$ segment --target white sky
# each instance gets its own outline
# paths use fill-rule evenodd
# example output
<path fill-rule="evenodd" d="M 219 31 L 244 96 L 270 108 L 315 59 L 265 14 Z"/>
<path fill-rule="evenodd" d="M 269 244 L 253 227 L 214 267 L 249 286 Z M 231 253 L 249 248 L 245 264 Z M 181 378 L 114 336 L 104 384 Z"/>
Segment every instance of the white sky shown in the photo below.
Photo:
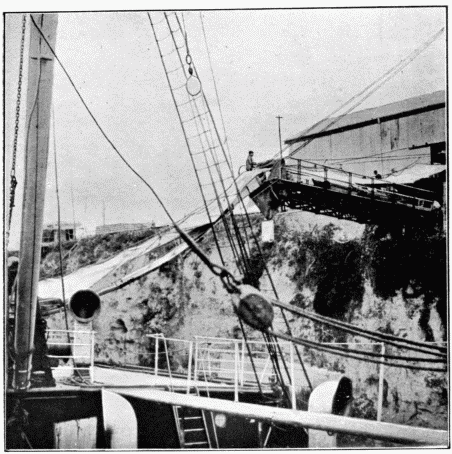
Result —
<path fill-rule="evenodd" d="M 268 159 L 279 149 L 277 115 L 282 115 L 282 140 L 289 138 L 322 118 L 380 76 L 445 25 L 445 8 L 337 9 L 318 9 L 207 11 L 202 13 L 229 144 L 235 169 L 244 164 L 248 149 L 254 149 L 256 160 Z M 117 147 L 159 193 L 172 214 L 178 219 L 201 204 L 195 177 L 146 13 L 142 12 L 64 13 L 59 15 L 56 51 L 99 122 Z M 149 191 L 122 163 L 96 128 L 60 68 L 56 63 L 53 100 L 56 122 L 56 143 L 63 222 L 73 220 L 71 193 L 72 188 L 76 220 L 91 229 L 102 223 L 102 207 L 105 202 L 107 223 L 155 221 L 158 225 L 169 221 Z M 384 104 L 445 88 L 445 33 L 399 74 L 368 99 L 359 109 Z M 21 18 L 21 14 L 5 16 L 5 135 L 6 193 L 9 193 L 9 176 L 14 124 Z M 221 125 L 198 11 L 184 12 L 190 50 L 221 131 Z M 23 140 L 21 136 L 19 144 L 18 169 L 19 183 L 11 232 L 10 247 L 17 249 L 21 200 L 20 179 L 23 162 Z M 52 140 L 48 176 L 45 222 L 56 221 L 55 187 Z M 20 126 L 24 130 L 24 114 Z"/>

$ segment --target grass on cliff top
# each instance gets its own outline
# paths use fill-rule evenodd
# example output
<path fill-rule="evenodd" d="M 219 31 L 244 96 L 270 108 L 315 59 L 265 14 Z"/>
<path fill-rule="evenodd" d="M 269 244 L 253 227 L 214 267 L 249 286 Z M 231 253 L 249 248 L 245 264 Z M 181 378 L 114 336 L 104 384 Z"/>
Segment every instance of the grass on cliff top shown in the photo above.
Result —
<path fill-rule="evenodd" d="M 78 241 L 73 241 L 62 243 L 63 255 L 63 272 L 66 274 L 88 265 L 104 261 L 131 247 L 135 246 L 153 236 L 157 231 L 154 227 L 150 229 L 90 236 L 83 238 Z M 59 247 L 57 243 L 55 246 L 46 249 L 43 253 L 40 274 L 41 279 L 59 276 L 60 271 Z"/>

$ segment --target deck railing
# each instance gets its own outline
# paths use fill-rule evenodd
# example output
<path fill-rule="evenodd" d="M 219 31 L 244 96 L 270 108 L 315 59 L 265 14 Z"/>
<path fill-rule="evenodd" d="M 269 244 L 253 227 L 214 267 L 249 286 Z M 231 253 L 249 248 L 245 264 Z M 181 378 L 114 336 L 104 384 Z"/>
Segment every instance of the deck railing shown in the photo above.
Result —
<path fill-rule="evenodd" d="M 412 207 L 416 209 L 430 211 L 437 208 L 434 204 L 435 194 L 431 191 L 402 184 L 396 184 L 377 177 L 364 175 L 321 164 L 314 164 L 311 162 L 293 158 L 286 158 L 286 163 L 280 173 L 280 179 L 316 186 L 320 186 L 333 191 L 357 195 L 365 198 L 374 199 Z"/>
<path fill-rule="evenodd" d="M 195 336 L 193 341 L 165 337 L 161 334 L 147 335 L 155 341 L 154 352 L 150 353 L 154 360 L 153 367 L 148 368 L 155 376 L 164 375 L 170 377 L 170 388 L 181 383 L 176 380 L 184 377 L 187 390 L 194 385 L 230 387 L 234 392 L 234 400 L 238 402 L 240 391 L 258 389 L 256 377 L 249 354 L 250 349 L 260 386 L 266 391 L 272 392 L 275 383 L 273 379 L 274 373 L 271 359 L 264 341 L 248 341 L 248 347 L 243 339 L 235 339 L 201 336 Z M 299 391 L 308 387 L 301 364 L 295 359 L 293 342 L 279 342 L 278 343 L 280 353 L 286 364 L 281 370 L 284 381 L 288 384 L 292 408 L 297 409 L 297 395 Z M 378 374 L 378 387 L 377 420 L 381 420 L 382 415 L 385 367 L 383 361 L 375 366 Z M 385 352 L 385 347 L 383 343 L 368 342 L 357 342 L 335 343 L 321 343 L 325 345 L 353 345 L 353 348 L 372 349 L 380 349 L 383 358 Z M 182 360 L 185 367 L 181 367 Z M 304 356 L 308 356 L 307 350 Z M 324 355 L 331 357 L 328 353 Z"/>
<path fill-rule="evenodd" d="M 60 360 L 65 363 L 52 367 L 54 377 L 60 375 L 74 375 L 78 374 L 84 378 L 88 376 L 90 381 L 94 383 L 94 355 L 95 335 L 95 331 L 66 330 L 46 329 L 47 347 L 51 353 L 47 355 L 50 359 L 55 359 Z"/>

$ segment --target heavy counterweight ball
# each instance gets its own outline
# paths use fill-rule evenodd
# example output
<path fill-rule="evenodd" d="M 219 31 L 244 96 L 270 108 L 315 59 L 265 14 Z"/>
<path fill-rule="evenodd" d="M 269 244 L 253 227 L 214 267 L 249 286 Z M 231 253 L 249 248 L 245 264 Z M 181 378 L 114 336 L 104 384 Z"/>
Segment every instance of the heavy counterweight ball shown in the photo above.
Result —
<path fill-rule="evenodd" d="M 255 288 L 249 285 L 242 285 L 239 287 L 240 293 L 240 299 L 238 305 L 235 306 L 235 310 L 238 316 L 247 324 L 252 327 L 261 331 L 264 331 L 271 327 L 274 316 L 273 306 L 268 301 L 262 293 Z"/>

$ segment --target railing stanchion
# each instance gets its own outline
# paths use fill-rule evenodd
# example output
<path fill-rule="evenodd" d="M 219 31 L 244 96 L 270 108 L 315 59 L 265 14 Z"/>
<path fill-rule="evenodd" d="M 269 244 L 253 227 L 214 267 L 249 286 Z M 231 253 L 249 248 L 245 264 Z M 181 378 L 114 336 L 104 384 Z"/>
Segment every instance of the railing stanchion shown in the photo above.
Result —
<path fill-rule="evenodd" d="M 294 347 L 292 342 L 290 342 L 290 348 L 291 374 L 291 387 L 292 407 L 295 411 L 296 409 L 296 396 L 295 381 L 294 360 Z"/>
<path fill-rule="evenodd" d="M 158 365 L 159 347 L 159 339 L 157 335 L 155 338 L 155 353 L 154 368 L 155 370 L 154 373 L 156 377 L 158 374 Z"/>
<path fill-rule="evenodd" d="M 242 387 L 244 384 L 244 378 L 245 360 L 245 341 L 246 340 L 242 339 L 242 351 L 241 370 L 241 378 L 240 382 Z"/>
<path fill-rule="evenodd" d="M 94 380 L 94 350 L 95 332 L 93 331 L 92 330 L 90 338 L 91 342 L 91 355 L 90 374 L 90 379 L 93 384 Z"/>
<path fill-rule="evenodd" d="M 189 394 L 191 382 L 192 361 L 193 353 L 193 341 L 190 341 L 189 346 L 188 368 L 187 390 L 187 394 Z"/>
<path fill-rule="evenodd" d="M 261 373 L 260 382 L 264 382 L 263 381 L 266 371 L 271 359 L 269 354 L 268 353 L 266 361 L 264 365 L 264 367 Z"/>
<path fill-rule="evenodd" d="M 198 378 L 198 365 L 199 347 L 199 341 L 198 336 L 195 336 L 195 350 L 194 369 L 194 380 L 197 380 Z"/>
<path fill-rule="evenodd" d="M 239 398 L 238 393 L 238 372 L 239 354 L 239 350 L 238 343 L 236 342 L 234 343 L 235 347 L 235 359 L 234 388 L 234 401 L 238 403 Z"/>
<path fill-rule="evenodd" d="M 377 421 L 381 421 L 382 415 L 383 400 L 384 382 L 384 364 L 385 348 L 385 344 L 381 342 L 381 362 L 379 366 L 379 383 L 378 396 L 377 417 Z"/>
<path fill-rule="evenodd" d="M 209 377 L 212 377 L 211 363 L 210 352 L 210 345 L 207 351 L 208 367 L 208 371 Z"/>

